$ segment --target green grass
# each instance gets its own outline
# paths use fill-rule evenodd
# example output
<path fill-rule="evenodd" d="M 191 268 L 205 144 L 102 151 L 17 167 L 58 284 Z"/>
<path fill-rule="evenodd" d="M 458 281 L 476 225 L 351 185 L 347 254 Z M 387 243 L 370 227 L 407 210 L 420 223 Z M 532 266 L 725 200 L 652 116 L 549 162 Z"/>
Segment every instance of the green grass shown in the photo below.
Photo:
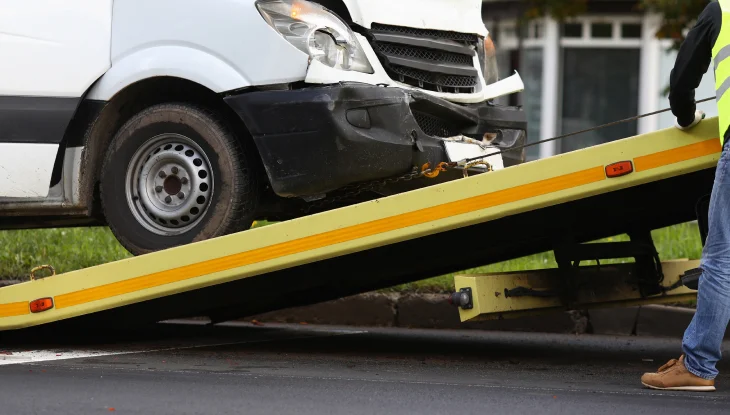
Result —
<path fill-rule="evenodd" d="M 32 230 L 0 231 L 0 279 L 26 279 L 31 268 L 43 264 L 51 264 L 60 273 L 74 270 L 129 257 L 130 255 L 116 240 L 107 227 L 94 227 L 92 228 L 75 228 Z M 653 237 L 662 259 L 677 259 L 681 258 L 698 259 L 701 253 L 701 245 L 697 223 L 687 223 L 654 231 Z M 487 273 L 536 269 L 557 267 L 552 252 L 548 252 L 455 273 Z M 450 274 L 386 289 L 390 291 L 446 292 L 453 289 L 453 274 Z M 627 240 L 624 235 L 606 240 Z M 264 221 L 256 226 L 266 226 Z"/>
<path fill-rule="evenodd" d="M 131 256 L 117 241 L 109 229 L 105 227 L 93 227 L 89 228 L 68 228 L 33 230 L 0 231 L 0 279 L 25 279 L 33 267 L 43 264 L 52 265 L 58 273 L 71 271 L 125 258 Z"/>

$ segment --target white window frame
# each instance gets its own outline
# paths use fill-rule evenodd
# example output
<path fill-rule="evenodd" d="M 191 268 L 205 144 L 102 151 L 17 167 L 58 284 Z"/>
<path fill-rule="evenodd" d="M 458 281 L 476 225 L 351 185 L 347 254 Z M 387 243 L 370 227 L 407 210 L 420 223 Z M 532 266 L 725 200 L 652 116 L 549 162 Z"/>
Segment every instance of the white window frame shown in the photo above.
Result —
<path fill-rule="evenodd" d="M 657 42 L 652 42 L 656 25 L 656 17 L 645 14 L 617 15 L 597 15 L 587 14 L 560 22 L 548 17 L 534 20 L 528 23 L 527 32 L 528 36 L 522 39 L 522 48 L 542 48 L 544 57 L 540 140 L 556 136 L 559 132 L 559 123 L 562 98 L 562 55 L 564 48 L 590 48 L 639 49 L 641 54 L 639 73 L 639 109 L 641 113 L 650 112 L 649 108 L 656 105 L 656 99 L 646 99 L 655 95 L 657 74 L 649 72 L 657 70 Z M 498 49 L 507 51 L 519 49 L 519 41 L 516 20 L 500 20 L 499 23 L 491 20 L 487 26 L 489 30 L 497 32 L 496 45 Z M 591 27 L 592 23 L 612 23 L 612 38 L 591 38 Z M 579 38 L 567 38 L 562 36 L 562 23 L 581 23 L 583 35 Z M 623 24 L 637 24 L 641 26 L 641 38 L 622 38 L 621 29 Z M 557 154 L 557 142 L 549 142 L 540 145 L 540 158 L 548 157 Z M 654 120 L 639 123 L 637 132 L 642 133 L 651 130 Z M 534 36 L 536 26 L 540 26 L 538 38 Z"/>
<path fill-rule="evenodd" d="M 499 24 L 493 21 L 488 24 L 487 28 L 491 31 L 497 32 L 497 47 L 501 50 L 515 50 L 519 48 L 519 43 L 516 20 L 500 20 Z M 522 40 L 524 48 L 542 47 L 544 43 L 545 26 L 544 21 L 541 19 L 537 21 L 532 21 L 528 23 L 528 37 Z M 539 25 L 539 29 L 540 37 L 531 37 Z"/>
<path fill-rule="evenodd" d="M 561 36 L 560 43 L 560 47 L 566 47 L 581 48 L 579 47 L 592 48 L 598 47 L 605 48 L 641 48 L 643 36 L 639 38 L 621 38 L 621 28 L 623 24 L 638 24 L 642 26 L 642 36 L 645 29 L 642 16 L 638 15 L 585 15 L 573 19 L 569 19 L 564 23 L 578 23 L 582 25 L 582 38 L 567 38 Z M 610 23 L 612 26 L 612 38 L 592 38 L 590 33 L 592 23 Z"/>

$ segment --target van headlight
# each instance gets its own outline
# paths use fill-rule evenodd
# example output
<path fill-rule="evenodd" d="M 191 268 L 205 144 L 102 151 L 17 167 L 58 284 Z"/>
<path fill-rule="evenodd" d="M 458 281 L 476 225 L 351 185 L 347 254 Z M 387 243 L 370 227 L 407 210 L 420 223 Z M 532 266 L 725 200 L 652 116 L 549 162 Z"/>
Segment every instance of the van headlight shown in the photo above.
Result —
<path fill-rule="evenodd" d="M 488 85 L 493 83 L 499 81 L 498 65 L 495 46 L 490 34 L 481 41 L 477 47 L 477 52 L 482 69 L 486 84 Z"/>
<path fill-rule="evenodd" d="M 310 58 L 336 69 L 369 73 L 374 73 L 372 68 L 354 33 L 344 21 L 335 14 L 318 4 L 303 0 L 257 0 L 255 4 L 266 22 L 290 43 L 303 52 L 308 54 Z"/>

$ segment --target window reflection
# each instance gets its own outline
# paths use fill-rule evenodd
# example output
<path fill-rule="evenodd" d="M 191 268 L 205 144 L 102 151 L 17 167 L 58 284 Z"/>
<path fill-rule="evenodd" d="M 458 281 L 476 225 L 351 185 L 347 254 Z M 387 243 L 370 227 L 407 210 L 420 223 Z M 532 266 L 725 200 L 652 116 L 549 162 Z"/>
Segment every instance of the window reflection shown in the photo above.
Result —
<path fill-rule="evenodd" d="M 635 116 L 638 112 L 638 101 L 640 50 L 636 49 L 564 48 L 563 53 L 562 112 L 561 133 L 568 133 L 590 128 L 610 122 Z M 634 121 L 563 139 L 559 144 L 560 152 L 566 152 L 635 135 L 637 131 L 637 122 Z"/>

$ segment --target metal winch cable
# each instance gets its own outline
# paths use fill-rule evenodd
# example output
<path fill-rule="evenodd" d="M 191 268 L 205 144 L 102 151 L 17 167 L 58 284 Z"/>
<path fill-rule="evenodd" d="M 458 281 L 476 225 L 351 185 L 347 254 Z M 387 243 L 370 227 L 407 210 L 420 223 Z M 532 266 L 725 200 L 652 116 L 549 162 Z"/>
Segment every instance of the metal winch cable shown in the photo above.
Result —
<path fill-rule="evenodd" d="M 612 122 L 587 129 L 577 131 L 519 146 L 507 149 L 500 150 L 495 152 L 480 156 L 464 159 L 457 162 L 447 163 L 449 167 L 461 166 L 474 161 L 481 160 L 491 156 L 507 152 L 518 150 L 548 142 L 554 141 L 562 139 L 584 133 L 589 132 L 616 125 L 667 112 L 671 110 L 670 108 L 660 110 Z M 696 101 L 695 104 L 706 102 L 715 99 L 715 97 L 711 97 Z"/>

